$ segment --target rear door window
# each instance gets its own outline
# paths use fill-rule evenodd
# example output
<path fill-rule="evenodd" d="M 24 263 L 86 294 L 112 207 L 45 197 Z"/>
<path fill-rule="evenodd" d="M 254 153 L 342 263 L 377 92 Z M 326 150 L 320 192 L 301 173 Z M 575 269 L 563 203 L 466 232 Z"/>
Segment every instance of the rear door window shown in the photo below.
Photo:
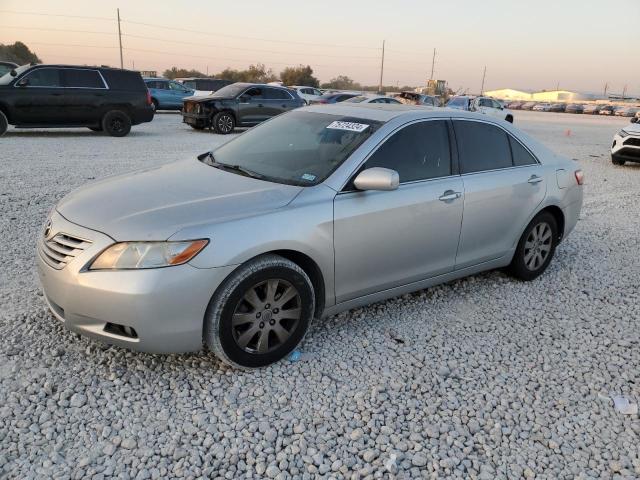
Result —
<path fill-rule="evenodd" d="M 27 82 L 27 86 L 32 87 L 62 87 L 62 78 L 60 69 L 54 68 L 40 68 L 29 73 L 18 82 L 19 84 L 24 78 Z"/>
<path fill-rule="evenodd" d="M 380 167 L 391 169 L 398 172 L 401 183 L 441 177 L 451 175 L 451 162 L 448 131 L 446 122 L 438 120 L 414 123 L 401 129 L 385 141 L 366 162 L 365 168 Z"/>
<path fill-rule="evenodd" d="M 268 100 L 291 100 L 292 98 L 289 93 L 285 91 L 280 89 L 268 88 L 264 88 L 263 97 Z"/>
<path fill-rule="evenodd" d="M 532 165 L 537 164 L 537 161 L 525 147 L 518 141 L 509 135 L 509 140 L 511 148 L 513 159 L 513 164 L 516 166 L 521 166 Z"/>
<path fill-rule="evenodd" d="M 505 131 L 493 125 L 482 122 L 455 120 L 454 126 L 458 150 L 461 173 L 472 173 L 511 167 L 512 165 L 511 151 L 508 137 Z"/>
<path fill-rule="evenodd" d="M 73 69 L 63 69 L 64 77 L 64 82 L 66 87 L 73 88 L 83 88 L 102 89 L 106 88 L 100 75 L 96 70 Z"/>

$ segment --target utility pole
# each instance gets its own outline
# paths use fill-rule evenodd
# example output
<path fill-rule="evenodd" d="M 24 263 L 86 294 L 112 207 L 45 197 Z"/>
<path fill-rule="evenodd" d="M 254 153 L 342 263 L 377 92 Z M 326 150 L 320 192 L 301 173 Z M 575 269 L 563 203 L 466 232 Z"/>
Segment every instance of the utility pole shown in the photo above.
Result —
<path fill-rule="evenodd" d="M 624 85 L 622 96 L 622 100 L 625 100 L 626 93 L 628 85 Z"/>
<path fill-rule="evenodd" d="M 434 67 L 435 63 L 436 49 L 434 48 L 433 50 L 432 65 L 430 79 L 433 80 L 434 78 Z"/>
<path fill-rule="evenodd" d="M 385 40 L 383 40 L 382 47 L 381 69 L 380 74 L 379 88 L 379 92 L 382 92 L 383 84 L 383 78 L 384 64 L 385 44 Z"/>
<path fill-rule="evenodd" d="M 119 11 L 119 8 L 117 8 L 117 16 L 118 28 L 119 42 L 120 62 L 121 69 L 123 69 L 123 59 L 122 46 L 121 31 L 121 27 L 120 23 L 121 23 Z"/>
<path fill-rule="evenodd" d="M 607 97 L 608 83 L 609 82 L 605 83 L 604 87 L 604 91 L 603 95 L 606 100 Z"/>
<path fill-rule="evenodd" d="M 483 75 L 482 80 L 480 96 L 484 94 L 484 87 L 486 72 L 486 66 L 484 66 Z"/>

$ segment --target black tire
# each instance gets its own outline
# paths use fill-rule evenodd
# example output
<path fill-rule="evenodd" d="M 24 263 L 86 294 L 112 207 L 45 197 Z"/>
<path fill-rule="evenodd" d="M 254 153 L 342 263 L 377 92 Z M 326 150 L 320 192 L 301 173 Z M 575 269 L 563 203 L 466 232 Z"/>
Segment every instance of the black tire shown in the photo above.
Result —
<path fill-rule="evenodd" d="M 198 125 L 190 124 L 190 126 L 192 129 L 199 130 L 203 130 L 205 127 L 202 125 Z"/>
<path fill-rule="evenodd" d="M 102 121 L 102 127 L 105 132 L 111 136 L 116 137 L 122 137 L 127 135 L 131 129 L 131 120 L 127 114 L 120 110 L 112 110 L 105 114 Z"/>
<path fill-rule="evenodd" d="M 511 115 L 507 115 L 505 119 L 507 122 L 512 123 L 513 123 L 513 116 Z"/>
<path fill-rule="evenodd" d="M 548 212 L 541 212 L 529 223 L 519 241 L 512 261 L 508 269 L 511 274 L 516 277 L 523 280 L 528 281 L 535 279 L 544 272 L 553 258 L 558 241 L 558 228 L 557 223 L 553 215 Z M 546 234 L 541 234 L 550 230 L 550 236 L 547 240 Z M 542 225 L 546 230 L 542 230 Z M 538 233 L 541 233 L 538 238 Z"/>
<path fill-rule="evenodd" d="M 0 112 L 0 136 L 4 135 L 8 129 L 8 120 L 5 114 L 1 111 Z"/>
<path fill-rule="evenodd" d="M 212 121 L 212 125 L 216 133 L 223 134 L 227 134 L 232 133 L 235 127 L 235 119 L 233 115 L 229 112 L 223 112 L 218 113 L 213 116 Z"/>
<path fill-rule="evenodd" d="M 251 260 L 237 268 L 223 283 L 212 297 L 205 315 L 203 333 L 204 341 L 211 351 L 223 361 L 230 365 L 243 368 L 257 368 L 266 366 L 280 360 L 289 354 L 301 342 L 311 323 L 315 307 L 315 294 L 309 277 L 297 264 L 277 255 L 267 254 Z M 285 311 L 290 312 L 299 311 L 299 317 L 295 319 L 282 315 Z M 286 301 L 291 286 L 297 295 Z M 246 300 L 247 296 L 252 298 L 260 305 L 254 306 Z M 271 296 L 267 283 L 276 285 Z M 276 331 L 287 335 L 282 342 Z M 263 304 L 273 297 L 273 305 Z M 281 298 L 285 296 L 284 303 L 280 304 Z M 263 346 L 265 351 L 258 352 Z M 281 311 L 274 307 L 283 307 Z"/>
<path fill-rule="evenodd" d="M 621 166 L 625 165 L 625 163 L 626 163 L 624 159 L 622 159 L 615 155 L 611 155 L 611 160 L 614 165 Z"/>
<path fill-rule="evenodd" d="M 152 104 L 154 111 L 157 111 L 159 106 L 159 105 L 158 101 L 154 98 L 152 100 Z"/>
<path fill-rule="evenodd" d="M 96 132 L 102 132 L 103 130 L 103 128 L 101 127 L 88 127 L 91 131 Z"/>

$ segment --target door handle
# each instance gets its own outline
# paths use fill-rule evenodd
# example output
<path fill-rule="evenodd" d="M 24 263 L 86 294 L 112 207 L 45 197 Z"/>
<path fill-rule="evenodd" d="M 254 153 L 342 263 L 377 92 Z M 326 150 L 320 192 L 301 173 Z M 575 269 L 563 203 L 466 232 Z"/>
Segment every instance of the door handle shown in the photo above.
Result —
<path fill-rule="evenodd" d="M 543 178 L 536 175 L 532 175 L 528 180 L 528 183 L 532 184 L 536 184 L 542 182 L 543 180 Z"/>
<path fill-rule="evenodd" d="M 440 201 L 445 201 L 443 202 L 451 201 L 457 199 L 461 197 L 461 193 L 460 192 L 456 192 L 452 190 L 446 190 L 439 198 Z"/>

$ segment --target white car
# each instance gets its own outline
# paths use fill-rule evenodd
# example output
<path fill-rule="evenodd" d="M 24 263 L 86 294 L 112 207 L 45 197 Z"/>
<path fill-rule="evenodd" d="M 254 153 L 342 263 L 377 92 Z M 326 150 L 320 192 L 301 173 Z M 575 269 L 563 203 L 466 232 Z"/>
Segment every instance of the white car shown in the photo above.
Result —
<path fill-rule="evenodd" d="M 512 112 L 504 107 L 501 103 L 494 99 L 489 97 L 453 96 L 446 105 L 447 107 L 461 110 L 472 111 L 484 114 L 513 123 L 513 116 Z"/>
<path fill-rule="evenodd" d="M 611 157 L 613 165 L 624 165 L 626 161 L 640 163 L 640 123 L 634 118 L 631 123 L 614 135 L 613 143 L 611 149 Z"/>
<path fill-rule="evenodd" d="M 323 94 L 321 90 L 317 88 L 313 87 L 305 86 L 291 86 L 287 88 L 295 90 L 302 99 L 308 104 L 310 104 L 312 100 L 316 100 Z"/>
<path fill-rule="evenodd" d="M 394 98 L 382 95 L 358 95 L 360 96 L 353 97 L 344 101 L 343 103 L 363 103 L 361 104 L 370 103 L 395 104 L 401 104 L 403 103 Z"/>

